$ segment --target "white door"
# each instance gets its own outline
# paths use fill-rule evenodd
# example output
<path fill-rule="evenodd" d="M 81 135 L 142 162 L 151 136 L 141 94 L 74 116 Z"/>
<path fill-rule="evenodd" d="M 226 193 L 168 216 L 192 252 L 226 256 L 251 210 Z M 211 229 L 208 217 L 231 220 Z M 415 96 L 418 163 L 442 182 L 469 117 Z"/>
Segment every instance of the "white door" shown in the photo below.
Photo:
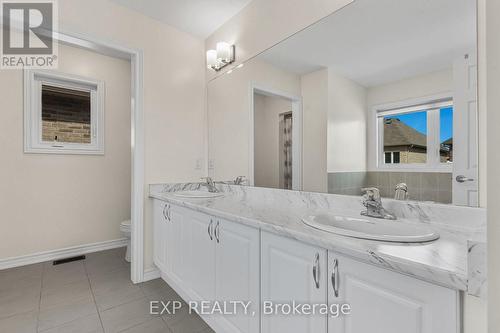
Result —
<path fill-rule="evenodd" d="M 327 298 L 327 283 L 326 279 L 327 269 L 326 250 L 308 245 L 294 240 L 262 232 L 261 244 L 261 293 L 262 309 L 261 313 L 262 333 L 327 333 L 327 315 L 300 315 L 266 314 L 266 302 L 271 301 L 274 305 L 285 303 L 289 304 L 293 301 L 310 304 L 326 304 Z"/>
<path fill-rule="evenodd" d="M 220 318 L 221 332 L 236 333 L 259 333 L 260 294 L 260 265 L 259 230 L 236 223 L 223 220 L 217 220 L 215 232 L 216 244 L 216 299 L 219 301 L 237 301 L 251 302 L 247 315 L 243 312 L 243 308 L 239 306 L 237 315 L 227 315 Z"/>
<path fill-rule="evenodd" d="M 214 235 L 215 221 L 210 216 L 191 211 L 185 212 L 191 226 L 190 245 L 191 243 L 191 260 L 188 265 L 190 266 L 190 286 L 195 300 L 212 301 L 215 297 L 215 242 Z"/>
<path fill-rule="evenodd" d="M 170 260 L 171 266 L 167 264 L 167 268 L 170 272 L 169 277 L 177 284 L 181 286 L 187 286 L 190 277 L 191 255 L 191 225 L 188 216 L 189 211 L 172 205 L 170 214 L 171 214 L 171 238 L 168 239 L 167 246 L 167 256 Z"/>
<path fill-rule="evenodd" d="M 154 236 L 153 241 L 153 256 L 155 265 L 159 268 L 160 271 L 166 271 L 166 261 L 167 227 L 169 222 L 168 217 L 167 211 L 169 208 L 168 204 L 159 200 L 154 200 L 154 219 L 153 232 Z"/>
<path fill-rule="evenodd" d="M 354 260 L 329 251 L 328 256 L 329 273 L 328 300 L 330 305 L 348 303 L 351 308 L 351 314 L 337 318 L 329 317 L 328 328 L 328 333 L 456 333 L 460 332 L 459 317 L 459 295 L 457 291 L 442 287 Z"/>
<path fill-rule="evenodd" d="M 477 128 L 478 124 L 477 115 L 477 66 L 475 56 L 471 53 L 454 62 L 454 93 L 453 100 L 454 106 L 453 119 L 453 183 L 452 196 L 453 204 L 457 205 L 472 206 L 478 206 L 478 153 L 477 148 L 478 142 L 477 137 L 478 133 Z"/>

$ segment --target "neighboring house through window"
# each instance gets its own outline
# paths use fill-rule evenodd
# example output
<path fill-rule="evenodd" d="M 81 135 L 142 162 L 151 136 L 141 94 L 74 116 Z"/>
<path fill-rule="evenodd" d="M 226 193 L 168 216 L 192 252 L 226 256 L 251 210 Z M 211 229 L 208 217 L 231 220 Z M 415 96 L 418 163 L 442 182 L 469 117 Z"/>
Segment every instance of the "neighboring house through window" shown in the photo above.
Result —
<path fill-rule="evenodd" d="M 30 153 L 92 154 L 104 154 L 104 86 L 103 82 L 75 76 L 54 71 L 29 70 L 25 72 L 25 152 Z"/>
<path fill-rule="evenodd" d="M 428 169 L 432 171 L 445 171 L 450 169 L 453 158 L 453 103 L 451 99 L 432 101 L 416 105 L 407 105 L 386 109 L 376 110 L 378 129 L 377 147 L 378 151 L 378 168 L 403 169 L 415 168 L 420 169 Z"/>

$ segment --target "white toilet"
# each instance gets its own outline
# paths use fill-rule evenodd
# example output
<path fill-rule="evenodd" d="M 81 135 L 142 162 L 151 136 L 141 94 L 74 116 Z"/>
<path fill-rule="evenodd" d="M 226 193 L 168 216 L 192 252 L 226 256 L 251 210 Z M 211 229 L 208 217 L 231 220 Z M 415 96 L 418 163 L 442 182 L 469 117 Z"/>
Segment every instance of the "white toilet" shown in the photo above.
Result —
<path fill-rule="evenodd" d="M 130 220 L 126 220 L 126 221 L 121 222 L 120 226 L 120 230 L 127 239 L 127 244 L 125 260 L 128 262 L 132 261 L 131 260 L 130 254 L 131 242 L 131 222 Z"/>

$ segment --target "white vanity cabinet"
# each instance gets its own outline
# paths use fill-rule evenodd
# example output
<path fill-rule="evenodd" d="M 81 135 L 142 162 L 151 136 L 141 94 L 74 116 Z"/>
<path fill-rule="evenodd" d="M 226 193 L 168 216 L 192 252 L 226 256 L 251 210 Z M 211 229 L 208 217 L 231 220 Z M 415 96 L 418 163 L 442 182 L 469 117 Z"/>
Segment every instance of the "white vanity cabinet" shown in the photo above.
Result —
<path fill-rule="evenodd" d="M 160 201 L 154 200 L 154 262 L 161 271 L 161 276 L 187 301 L 241 301 L 252 302 L 247 316 L 241 310 L 235 315 L 209 315 L 203 317 L 217 333 L 365 333 L 459 333 L 461 329 L 461 309 L 460 292 L 356 260 L 332 251 L 254 228 Z M 321 305 L 350 304 L 350 314 L 336 318 L 330 314 L 300 315 L 286 314 L 282 304 L 293 305 L 293 301 L 300 304 Z"/>
<path fill-rule="evenodd" d="M 220 332 L 242 332 L 250 333 L 259 332 L 260 294 L 260 230 L 226 220 L 217 220 L 215 226 L 216 236 L 216 261 L 215 265 L 216 271 L 216 285 L 215 292 L 217 301 L 232 301 L 236 300 L 240 301 L 251 302 L 247 315 L 243 314 L 241 307 L 237 315 L 224 316 L 219 322 L 221 326 Z"/>
<path fill-rule="evenodd" d="M 260 230 L 217 218 L 191 210 L 155 200 L 154 229 L 154 262 L 160 270 L 164 279 L 188 301 L 241 301 L 250 302 L 249 315 L 245 315 L 240 306 L 238 314 L 225 316 L 212 315 L 204 317 L 217 332 L 238 333 L 259 333 L 260 294 L 260 248 Z M 255 316 L 250 315 L 255 310 Z"/>
<path fill-rule="evenodd" d="M 153 259 L 156 266 L 162 271 L 167 271 L 167 242 L 166 235 L 170 233 L 167 229 L 170 222 L 168 218 L 167 211 L 170 205 L 167 203 L 156 200 L 154 202 L 154 221 L 153 226 L 154 236 Z"/>
<path fill-rule="evenodd" d="M 291 304 L 292 301 L 305 304 L 327 304 L 327 250 L 305 244 L 291 239 L 278 236 L 262 231 L 261 238 L 261 299 L 263 304 L 262 319 L 262 333 L 275 333 L 279 332 L 294 333 L 327 333 L 327 317 L 323 315 L 304 315 L 266 314 L 265 302 L 271 302 L 274 306 L 285 303 Z"/>
<path fill-rule="evenodd" d="M 328 272 L 329 281 L 328 294 L 329 304 L 350 304 L 352 314 L 336 318 L 328 317 L 328 333 L 364 333 L 368 332 L 379 333 L 460 333 L 459 309 L 459 295 L 457 291 L 425 282 L 420 280 L 348 258 L 329 251 L 328 256 L 329 265 Z"/>

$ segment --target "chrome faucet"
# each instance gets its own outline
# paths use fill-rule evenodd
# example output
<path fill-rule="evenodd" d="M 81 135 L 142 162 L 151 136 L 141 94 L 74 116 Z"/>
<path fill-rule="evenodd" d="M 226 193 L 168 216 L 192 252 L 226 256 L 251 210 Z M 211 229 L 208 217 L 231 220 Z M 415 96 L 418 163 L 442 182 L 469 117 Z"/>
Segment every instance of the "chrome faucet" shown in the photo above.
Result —
<path fill-rule="evenodd" d="M 219 191 L 216 187 L 214 182 L 211 177 L 202 177 L 201 179 L 205 180 L 205 182 L 200 184 L 203 186 L 206 186 L 208 190 L 208 192 L 214 193 L 218 193 Z"/>
<path fill-rule="evenodd" d="M 367 208 L 366 211 L 362 211 L 361 214 L 365 216 L 384 219 L 391 220 L 396 220 L 395 216 L 387 212 L 383 207 L 382 203 L 379 189 L 374 187 L 369 188 L 362 188 L 362 192 L 364 192 L 363 201 L 363 205 Z"/>
<path fill-rule="evenodd" d="M 245 176 L 237 176 L 234 181 L 234 185 L 242 185 L 246 183 L 246 181 L 247 181 Z"/>
<path fill-rule="evenodd" d="M 397 200 L 408 200 L 409 196 L 408 187 L 406 183 L 400 183 L 396 185 L 395 190 L 395 195 L 394 199 Z"/>

